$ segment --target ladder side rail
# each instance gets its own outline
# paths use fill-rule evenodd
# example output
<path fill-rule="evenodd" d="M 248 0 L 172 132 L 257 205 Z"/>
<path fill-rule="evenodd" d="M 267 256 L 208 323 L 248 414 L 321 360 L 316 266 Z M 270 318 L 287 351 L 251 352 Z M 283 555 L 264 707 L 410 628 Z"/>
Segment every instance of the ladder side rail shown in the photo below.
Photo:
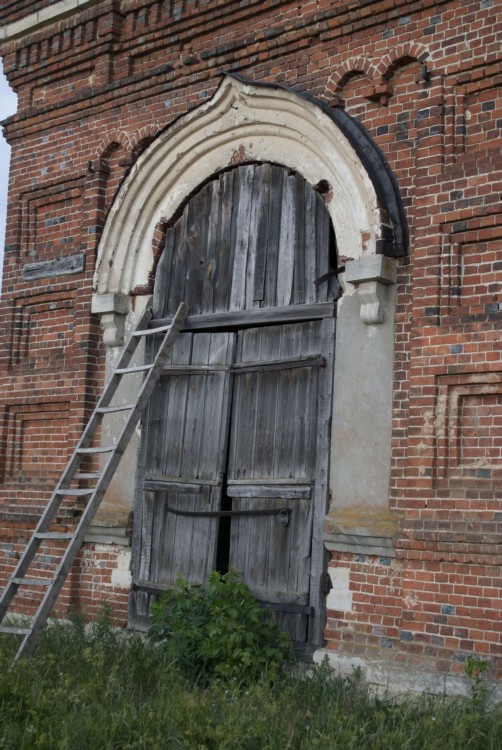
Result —
<path fill-rule="evenodd" d="M 171 347 L 174 341 L 179 333 L 187 314 L 188 309 L 185 303 L 181 303 L 173 319 L 170 329 L 166 334 L 160 346 L 149 373 L 145 378 L 138 394 L 136 403 L 128 417 L 118 438 L 114 451 L 110 456 L 100 478 L 76 528 L 75 536 L 82 543 L 88 526 L 91 522 L 117 468 L 142 413 L 162 372 Z"/>
<path fill-rule="evenodd" d="M 68 488 L 83 459 L 83 455 L 78 451 L 89 447 L 95 434 L 97 428 L 101 424 L 103 415 L 96 412 L 102 406 L 108 406 L 120 383 L 122 376 L 117 376 L 114 371 L 100 398 L 94 410 L 86 425 L 80 438 L 58 482 L 51 498 L 36 526 L 34 533 L 47 531 L 48 527 L 53 519 L 54 513 L 61 503 L 60 491 Z M 139 339 L 131 336 L 119 359 L 116 369 L 127 366 L 139 343 Z M 143 313 L 138 322 L 137 329 L 147 326 L 152 316 L 152 311 L 148 307 Z"/>
<path fill-rule="evenodd" d="M 78 450 L 89 447 L 96 430 L 102 420 L 102 414 L 98 413 L 98 409 L 109 406 L 110 403 L 122 379 L 122 375 L 115 373 L 116 370 L 126 368 L 136 350 L 141 339 L 132 334 L 122 352 L 111 376 L 95 406 L 94 410 L 85 427 L 72 457 L 81 461 L 82 457 L 78 455 Z M 140 330 L 147 327 L 152 316 L 152 312 L 148 307 L 141 316 L 135 330 Z M 71 472 L 69 464 L 68 471 L 65 471 L 62 478 Z M 61 489 L 65 485 L 60 482 L 57 489 Z"/>
<path fill-rule="evenodd" d="M 33 623 L 30 633 L 26 635 L 16 655 L 16 660 L 22 655 L 29 655 L 33 650 L 55 602 L 63 586 L 72 565 L 84 540 L 85 534 L 98 508 L 131 437 L 140 416 L 161 374 L 172 344 L 179 333 L 188 311 L 186 304 L 181 302 L 171 325 L 160 346 L 152 366 L 141 387 L 135 406 L 131 411 L 119 437 L 114 451 L 110 457 L 100 479 L 78 524 L 73 539 L 65 551 L 56 571 L 52 586 L 45 594 L 33 619 Z"/>
<path fill-rule="evenodd" d="M 0 597 L 0 624 L 4 618 L 12 600 L 17 592 L 19 585 L 14 579 L 19 578 L 24 578 L 41 544 L 41 540 L 37 538 L 37 534 L 46 532 L 51 525 L 64 497 L 60 492 L 70 485 L 74 474 L 79 467 L 84 457 L 78 451 L 82 448 L 88 447 L 92 441 L 96 430 L 102 420 L 102 415 L 95 412 L 101 406 L 108 406 L 112 399 L 121 380 L 121 376 L 117 376 L 114 372 L 103 392 L 60 478 L 53 493 L 40 518 L 5 588 Z M 127 367 L 140 341 L 139 337 L 131 336 L 121 354 L 115 369 Z M 146 328 L 152 317 L 152 311 L 148 306 L 142 314 L 135 329 L 140 330 Z"/>

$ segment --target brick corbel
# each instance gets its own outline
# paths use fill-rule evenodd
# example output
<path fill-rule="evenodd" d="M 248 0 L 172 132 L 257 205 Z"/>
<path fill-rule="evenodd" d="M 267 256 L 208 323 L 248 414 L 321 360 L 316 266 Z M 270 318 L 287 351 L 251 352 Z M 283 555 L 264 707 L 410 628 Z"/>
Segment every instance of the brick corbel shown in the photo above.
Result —
<path fill-rule="evenodd" d="M 396 283 L 396 269 L 394 259 L 381 255 L 372 255 L 363 258 L 347 261 L 345 273 L 345 281 L 355 286 L 361 302 L 361 320 L 367 325 L 384 323 L 386 292 L 388 286 Z"/>

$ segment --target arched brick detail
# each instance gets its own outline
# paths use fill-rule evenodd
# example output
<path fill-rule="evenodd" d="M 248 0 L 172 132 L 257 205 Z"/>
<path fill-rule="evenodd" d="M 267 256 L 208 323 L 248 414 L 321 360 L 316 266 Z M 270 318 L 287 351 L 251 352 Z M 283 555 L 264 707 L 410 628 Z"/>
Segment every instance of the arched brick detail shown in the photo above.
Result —
<path fill-rule="evenodd" d="M 143 148 L 150 144 L 160 131 L 160 126 L 156 124 L 151 124 L 143 127 L 130 136 L 130 143 L 131 155 L 139 155 L 142 149 Z"/>
<path fill-rule="evenodd" d="M 380 61 L 376 67 L 378 75 L 387 79 L 391 78 L 395 70 L 411 62 L 418 62 L 423 63 L 428 58 L 429 53 L 425 46 L 415 42 L 409 43 L 404 43 L 396 46 Z"/>
<path fill-rule="evenodd" d="M 362 74 L 372 83 L 376 73 L 374 64 L 368 59 L 360 56 L 347 59 L 343 61 L 331 75 L 327 85 L 327 89 L 330 94 L 337 95 L 339 91 L 343 88 L 349 79 L 355 75 Z"/>
<path fill-rule="evenodd" d="M 132 150 L 130 135 L 124 131 L 112 131 L 105 136 L 101 142 L 97 150 L 97 159 L 105 159 L 114 151 L 119 147 L 123 147 L 128 154 Z"/>

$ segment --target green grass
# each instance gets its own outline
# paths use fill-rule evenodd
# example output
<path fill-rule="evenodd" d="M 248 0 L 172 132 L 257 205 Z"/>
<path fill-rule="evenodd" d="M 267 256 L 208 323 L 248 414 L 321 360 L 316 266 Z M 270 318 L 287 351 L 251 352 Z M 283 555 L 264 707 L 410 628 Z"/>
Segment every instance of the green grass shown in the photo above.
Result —
<path fill-rule="evenodd" d="M 224 750 L 275 750 L 321 748 L 332 750 L 499 750 L 502 746 L 502 706 L 487 709 L 481 701 L 428 698 L 395 701 L 370 695 L 357 675 L 345 680 L 322 665 L 311 677 L 286 672 L 272 684 L 265 679 L 244 687 L 234 682 L 212 682 L 209 687 L 187 681 L 162 650 L 137 636 L 124 637 L 112 629 L 106 615 L 88 631 L 77 617 L 72 624 L 58 624 L 47 630 L 34 657 L 24 660 L 9 670 L 16 639 L 4 636 L 0 642 L 0 748 L 12 750 L 49 750 L 197 748 Z"/>

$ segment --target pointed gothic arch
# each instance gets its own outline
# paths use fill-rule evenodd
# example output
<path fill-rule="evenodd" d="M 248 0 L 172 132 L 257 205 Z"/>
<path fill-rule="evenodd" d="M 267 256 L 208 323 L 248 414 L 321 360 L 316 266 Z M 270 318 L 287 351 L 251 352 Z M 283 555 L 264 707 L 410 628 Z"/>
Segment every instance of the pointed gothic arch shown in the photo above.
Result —
<path fill-rule="evenodd" d="M 99 244 L 95 288 L 98 295 L 112 292 L 129 295 L 135 288 L 145 288 L 152 267 L 151 240 L 157 225 L 172 218 L 188 195 L 213 175 L 232 165 L 253 161 L 273 162 L 295 170 L 313 185 L 329 185 L 326 203 L 343 257 L 355 259 L 377 254 L 396 256 L 406 253 L 407 238 L 406 224 L 397 188 L 381 154 L 362 126 L 340 109 L 333 110 L 314 99 L 277 85 L 253 84 L 237 76 L 225 76 L 213 97 L 181 118 L 159 135 L 139 158 L 121 187 L 110 212 Z"/>
<path fill-rule="evenodd" d="M 108 368 L 115 359 L 112 347 L 121 343 L 120 327 L 131 325 L 148 299 L 156 265 L 152 244 L 156 229 L 174 226 L 189 198 L 215 177 L 239 165 L 269 163 L 293 172 L 320 192 L 335 234 L 338 256 L 346 266 L 344 293 L 337 305 L 336 366 L 333 387 L 333 418 L 330 443 L 337 448 L 329 454 L 329 492 L 332 502 L 324 527 L 324 545 L 330 550 L 350 551 L 353 547 L 371 554 L 392 554 L 396 521 L 388 509 L 393 367 L 395 258 L 407 252 L 406 222 L 396 183 L 384 159 L 364 128 L 341 109 L 331 109 L 310 97 L 276 85 L 253 84 L 238 77 L 226 76 L 212 98 L 168 127 L 140 155 L 122 185 L 107 218 L 98 251 L 93 311 L 100 314 L 105 333 Z M 137 446 L 130 447 L 115 495 L 130 507 L 138 462 Z M 322 542 L 316 542 L 316 554 L 322 555 Z M 130 305 L 130 296 L 136 296 L 135 305 Z"/>

